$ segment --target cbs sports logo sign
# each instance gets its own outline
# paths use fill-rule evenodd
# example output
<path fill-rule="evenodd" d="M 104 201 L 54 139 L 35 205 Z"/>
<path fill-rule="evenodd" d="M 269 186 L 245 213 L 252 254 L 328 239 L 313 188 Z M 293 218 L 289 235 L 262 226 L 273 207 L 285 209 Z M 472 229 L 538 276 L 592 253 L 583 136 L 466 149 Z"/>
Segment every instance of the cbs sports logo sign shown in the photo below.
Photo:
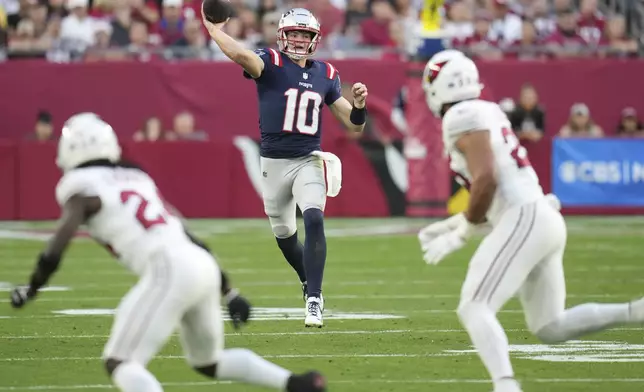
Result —
<path fill-rule="evenodd" d="M 577 183 L 618 184 L 644 183 L 644 162 L 630 161 L 576 161 L 568 160 L 561 163 L 557 169 L 558 175 L 561 181 L 568 184 Z"/>

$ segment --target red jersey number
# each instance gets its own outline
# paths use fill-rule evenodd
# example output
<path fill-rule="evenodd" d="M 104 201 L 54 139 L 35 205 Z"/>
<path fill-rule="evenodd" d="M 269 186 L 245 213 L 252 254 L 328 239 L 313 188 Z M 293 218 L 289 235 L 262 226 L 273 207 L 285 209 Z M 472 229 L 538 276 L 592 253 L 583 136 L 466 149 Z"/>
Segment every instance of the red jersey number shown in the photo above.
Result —
<path fill-rule="evenodd" d="M 127 191 L 122 191 L 120 197 L 123 204 L 127 203 L 129 200 L 134 199 L 138 201 L 138 206 L 136 212 L 136 218 L 146 230 L 154 226 L 162 224 L 166 224 L 166 220 L 162 213 L 160 213 L 155 217 L 151 219 L 146 218 L 146 210 L 149 204 L 149 201 L 145 199 L 142 195 L 135 191 L 129 190 Z"/>
<path fill-rule="evenodd" d="M 521 145 L 518 139 L 515 134 L 511 129 L 507 128 L 503 128 L 502 133 L 505 143 L 509 145 L 512 149 L 510 154 L 517 164 L 518 168 L 530 167 L 531 164 L 528 158 L 526 149 Z"/>

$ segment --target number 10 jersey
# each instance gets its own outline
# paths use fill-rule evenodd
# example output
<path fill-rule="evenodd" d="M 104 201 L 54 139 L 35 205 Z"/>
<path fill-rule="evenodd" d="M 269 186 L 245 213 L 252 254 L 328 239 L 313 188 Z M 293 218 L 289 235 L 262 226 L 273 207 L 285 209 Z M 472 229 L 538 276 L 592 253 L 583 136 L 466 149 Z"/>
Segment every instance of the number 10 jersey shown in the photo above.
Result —
<path fill-rule="evenodd" d="M 316 150 L 320 150 L 322 122 L 321 110 L 324 104 L 331 105 L 341 97 L 341 84 L 338 72 L 332 64 L 315 60 L 307 60 L 306 67 L 301 67 L 281 52 L 273 49 L 260 49 L 255 51 L 264 64 L 263 72 L 255 81 L 257 86 L 259 109 L 259 126 L 261 133 L 260 155 L 267 158 L 279 159 L 304 157 Z M 251 78 L 250 74 L 244 73 L 245 78 Z"/>

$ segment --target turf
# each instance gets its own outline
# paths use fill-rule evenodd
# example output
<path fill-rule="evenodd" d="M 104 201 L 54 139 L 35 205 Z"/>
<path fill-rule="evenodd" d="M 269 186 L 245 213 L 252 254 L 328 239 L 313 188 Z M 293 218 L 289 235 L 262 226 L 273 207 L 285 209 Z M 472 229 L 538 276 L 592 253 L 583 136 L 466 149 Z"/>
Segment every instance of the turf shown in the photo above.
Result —
<path fill-rule="evenodd" d="M 423 223 L 415 220 L 389 219 L 385 220 L 327 220 L 328 256 L 324 287 L 327 310 L 325 329 L 313 330 L 303 328 L 303 304 L 296 275 L 283 260 L 265 220 L 191 221 L 192 228 L 216 251 L 220 264 L 229 272 L 234 283 L 254 303 L 256 319 L 238 333 L 227 323 L 226 346 L 249 348 L 294 371 L 318 369 L 328 376 L 331 391 L 365 392 L 370 391 L 491 391 L 486 374 L 454 312 L 466 265 L 477 244 L 476 240 L 434 268 L 423 264 L 414 231 Z M 5 238 L 49 230 L 52 224 L 4 223 L 0 228 L 0 268 L 1 290 L 5 291 L 0 300 L 0 391 L 56 390 L 87 391 L 112 389 L 99 359 L 111 325 L 111 315 L 68 315 L 53 312 L 68 310 L 114 309 L 135 279 L 104 251 L 89 240 L 79 239 L 71 246 L 62 268 L 51 284 L 67 291 L 46 291 L 20 312 L 9 308 L 7 286 L 26 281 L 43 240 Z M 512 300 L 499 316 L 509 335 L 515 369 L 526 391 L 642 391 L 644 384 L 641 368 L 644 357 L 644 336 L 639 326 L 633 325 L 587 337 L 582 341 L 556 346 L 543 346 L 526 331 L 518 303 Z M 644 220 L 633 218 L 569 218 L 569 239 L 566 257 L 568 306 L 584 302 L 624 301 L 644 295 L 642 259 Z M 149 366 L 169 391 L 258 391 L 263 389 L 232 383 L 216 384 L 190 371 L 183 359 L 176 335 Z"/>

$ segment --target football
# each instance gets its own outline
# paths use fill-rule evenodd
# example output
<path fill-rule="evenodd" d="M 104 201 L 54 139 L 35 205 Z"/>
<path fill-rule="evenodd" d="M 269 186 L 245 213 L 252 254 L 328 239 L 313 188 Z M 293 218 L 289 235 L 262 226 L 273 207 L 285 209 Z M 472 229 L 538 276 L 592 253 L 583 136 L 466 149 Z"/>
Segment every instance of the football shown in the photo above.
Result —
<path fill-rule="evenodd" d="M 215 24 L 225 22 L 232 14 L 233 9 L 231 4 L 229 0 L 204 0 L 202 4 L 203 11 L 205 16 L 208 21 Z"/>

